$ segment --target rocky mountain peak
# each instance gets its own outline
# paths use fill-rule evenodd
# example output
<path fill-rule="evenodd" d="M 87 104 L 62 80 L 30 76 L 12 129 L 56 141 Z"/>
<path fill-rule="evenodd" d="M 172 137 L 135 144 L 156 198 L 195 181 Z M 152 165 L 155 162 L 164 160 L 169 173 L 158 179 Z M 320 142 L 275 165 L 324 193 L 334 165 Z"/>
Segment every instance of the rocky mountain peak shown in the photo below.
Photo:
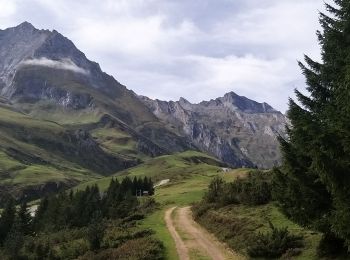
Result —
<path fill-rule="evenodd" d="M 260 103 L 238 95 L 232 91 L 223 96 L 209 101 L 203 101 L 198 104 L 192 104 L 183 98 L 176 102 L 170 101 L 170 102 L 140 98 L 158 118 L 174 129 L 178 129 L 179 133 L 185 136 L 201 150 L 213 155 L 232 166 L 237 167 L 250 167 L 257 166 L 263 168 L 269 168 L 279 164 L 280 160 L 279 144 L 276 138 L 279 135 L 283 135 L 286 122 L 285 116 L 266 103 Z"/>
<path fill-rule="evenodd" d="M 23 22 L 15 27 L 12 28 L 19 30 L 21 30 L 25 31 L 23 30 L 32 31 L 37 29 L 30 23 L 26 21 Z"/>
<path fill-rule="evenodd" d="M 22 84 L 17 84 L 16 90 L 14 85 L 15 77 L 24 69 L 31 68 L 35 68 L 39 71 L 41 75 L 46 75 L 50 69 L 56 70 L 56 74 L 61 73 L 65 75 L 60 79 L 67 81 L 70 73 L 70 80 L 77 81 L 92 88 L 98 89 L 113 96 L 120 95 L 125 88 L 110 76 L 102 72 L 100 66 L 96 63 L 91 61 L 75 46 L 73 42 L 55 30 L 42 30 L 36 29 L 33 25 L 28 22 L 24 22 L 17 26 L 0 31 L 0 95 L 10 98 L 20 91 Z M 36 92 L 31 94 L 37 96 L 44 92 L 36 88 Z M 52 92 L 53 86 L 44 86 Z M 28 75 L 26 81 L 31 81 L 30 75 Z"/>
<path fill-rule="evenodd" d="M 183 97 L 180 97 L 179 102 L 182 103 L 191 104 L 188 100 Z"/>
<path fill-rule="evenodd" d="M 181 96 L 178 102 L 179 105 L 184 108 L 190 110 L 193 105 L 192 103 L 191 103 L 186 99 L 182 97 Z"/>
<path fill-rule="evenodd" d="M 217 99 L 216 100 L 221 102 L 224 106 L 228 107 L 234 110 L 239 110 L 246 113 L 280 113 L 277 111 L 268 104 L 264 102 L 265 103 L 260 103 L 250 99 L 244 96 L 239 95 L 234 92 L 230 92 L 223 95 L 225 96 Z"/>

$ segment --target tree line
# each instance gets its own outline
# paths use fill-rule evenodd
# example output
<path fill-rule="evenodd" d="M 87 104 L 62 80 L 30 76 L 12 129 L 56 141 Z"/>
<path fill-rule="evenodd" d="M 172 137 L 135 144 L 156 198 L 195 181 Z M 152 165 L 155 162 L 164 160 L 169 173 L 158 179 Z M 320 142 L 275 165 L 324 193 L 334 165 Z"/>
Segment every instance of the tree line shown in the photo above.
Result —
<path fill-rule="evenodd" d="M 65 192 L 50 196 L 44 197 L 40 202 L 35 214 L 32 216 L 26 202 L 22 202 L 17 209 L 14 199 L 9 199 L 6 204 L 1 213 L 0 220 L 0 246 L 4 248 L 9 254 L 15 257 L 21 247 L 25 237 L 31 236 L 35 236 L 40 233 L 56 232 L 65 229 L 88 227 L 87 237 L 93 249 L 99 248 L 101 237 L 103 233 L 102 219 L 120 219 L 128 217 L 134 214 L 139 202 L 136 195 L 144 194 L 146 190 L 148 195 L 154 195 L 153 181 L 148 177 L 131 179 L 126 176 L 121 182 L 116 179 L 112 179 L 106 192 L 101 192 L 97 185 L 87 186 L 84 190 Z M 137 193 L 138 190 L 142 192 Z"/>
<path fill-rule="evenodd" d="M 303 226 L 314 229 L 323 233 L 323 237 L 319 247 L 319 255 L 349 255 L 350 241 L 350 101 L 350 0 L 334 0 L 335 5 L 326 4 L 327 13 L 320 13 L 320 23 L 323 29 L 317 32 L 318 39 L 321 47 L 321 62 L 315 61 L 305 55 L 305 63 L 299 63 L 306 80 L 308 94 L 303 94 L 296 90 L 297 102 L 290 100 L 287 115 L 291 124 L 287 128 L 288 138 L 280 138 L 283 155 L 283 166 L 275 170 L 274 185 L 274 196 L 277 200 L 280 207 L 289 218 Z"/>

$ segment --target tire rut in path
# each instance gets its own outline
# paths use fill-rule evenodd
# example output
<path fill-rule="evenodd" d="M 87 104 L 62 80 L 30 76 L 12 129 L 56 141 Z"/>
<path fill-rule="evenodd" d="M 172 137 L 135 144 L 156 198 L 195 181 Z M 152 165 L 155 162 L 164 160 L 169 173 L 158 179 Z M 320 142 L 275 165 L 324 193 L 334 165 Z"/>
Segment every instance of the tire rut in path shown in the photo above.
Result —
<path fill-rule="evenodd" d="M 174 240 L 176 245 L 176 249 L 180 260 L 187 260 L 191 259 L 189 257 L 188 250 L 183 241 L 179 235 L 176 230 L 171 216 L 173 212 L 176 207 L 175 207 L 168 209 L 165 213 L 165 219 L 166 225 L 170 233 Z"/>
<path fill-rule="evenodd" d="M 245 258 L 235 253 L 229 249 L 224 244 L 220 242 L 211 234 L 194 221 L 192 215 L 191 208 L 189 207 L 178 208 L 176 212 L 176 227 L 175 229 L 174 222 L 171 217 L 172 213 L 176 207 L 170 209 L 166 212 L 167 226 L 172 236 L 175 241 L 178 254 L 180 259 L 185 260 L 190 259 L 189 254 L 189 249 L 198 251 L 214 260 L 237 259 L 243 259 Z M 191 238 L 184 242 L 176 230 L 176 228 L 178 229 L 188 237 Z"/>

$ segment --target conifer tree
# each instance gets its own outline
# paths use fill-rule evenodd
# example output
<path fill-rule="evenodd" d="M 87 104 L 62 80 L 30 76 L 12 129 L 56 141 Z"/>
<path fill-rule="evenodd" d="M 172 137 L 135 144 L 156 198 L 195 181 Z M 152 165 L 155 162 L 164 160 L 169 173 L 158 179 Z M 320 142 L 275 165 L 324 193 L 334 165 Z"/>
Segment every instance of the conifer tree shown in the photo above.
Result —
<path fill-rule="evenodd" d="M 2 213 L 1 212 L 0 225 L 0 244 L 2 244 L 5 240 L 7 236 L 13 225 L 16 213 L 15 203 L 13 199 L 9 199 L 5 206 L 5 207 Z"/>
<path fill-rule="evenodd" d="M 283 155 L 283 166 L 276 171 L 274 183 L 274 194 L 284 212 L 290 217 L 304 226 L 310 226 L 324 233 L 326 238 L 331 238 L 350 247 L 350 177 L 349 173 L 350 157 L 350 30 L 350 0 L 334 0 L 335 6 L 325 4 L 330 16 L 320 13 L 320 23 L 323 31 L 317 33 L 321 49 L 322 62 L 313 61 L 310 57 L 305 56 L 305 64 L 299 63 L 306 80 L 308 96 L 296 91 L 299 104 L 290 99 L 288 116 L 292 125 L 287 129 L 288 139 L 280 139 Z"/>
<path fill-rule="evenodd" d="M 24 234 L 22 233 L 20 219 L 16 218 L 8 234 L 4 243 L 4 247 L 7 253 L 10 257 L 10 259 L 19 259 L 20 253 L 20 249 L 22 248 L 24 239 Z"/>
<path fill-rule="evenodd" d="M 32 232 L 32 218 L 28 209 L 27 204 L 26 202 L 22 202 L 19 209 L 17 219 L 18 217 L 19 225 L 19 229 L 23 234 L 24 235 L 30 235 Z"/>

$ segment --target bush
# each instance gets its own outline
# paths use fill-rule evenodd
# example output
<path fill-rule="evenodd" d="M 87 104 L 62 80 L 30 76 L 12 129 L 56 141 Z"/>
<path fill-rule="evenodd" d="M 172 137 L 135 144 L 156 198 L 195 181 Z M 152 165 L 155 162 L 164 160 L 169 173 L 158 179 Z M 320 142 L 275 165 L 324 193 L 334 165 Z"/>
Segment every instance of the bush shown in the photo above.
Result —
<path fill-rule="evenodd" d="M 231 184 L 231 192 L 233 192 L 237 201 L 240 203 L 250 205 L 260 205 L 268 203 L 271 199 L 271 179 L 269 174 L 260 171 L 256 171 L 248 174 L 247 178 L 242 178 L 237 180 Z"/>
<path fill-rule="evenodd" d="M 210 203 L 214 203 L 219 201 L 223 193 L 224 185 L 226 185 L 225 181 L 220 177 L 214 177 L 209 185 L 208 190 L 204 197 L 205 201 L 209 202 Z"/>
<path fill-rule="evenodd" d="M 203 201 L 198 203 L 197 203 L 192 206 L 192 210 L 193 214 L 195 220 L 197 220 L 202 216 L 210 209 L 213 207 L 213 204 L 208 204 Z"/>
<path fill-rule="evenodd" d="M 346 256 L 347 251 L 347 247 L 346 249 L 344 241 L 345 240 L 337 238 L 334 234 L 328 233 L 324 233 L 326 234 L 323 234 L 322 238 L 317 248 L 317 253 L 319 257 L 338 257 L 342 255 Z"/>
<path fill-rule="evenodd" d="M 281 229 L 274 227 L 270 222 L 270 226 L 273 231 L 266 233 L 259 233 L 256 237 L 254 243 L 248 247 L 248 253 L 250 257 L 255 257 L 278 258 L 285 254 L 293 252 L 296 253 L 301 251 L 292 249 L 297 249 L 303 247 L 303 240 L 302 236 L 298 236 L 296 235 L 290 234 L 286 227 Z"/>
<path fill-rule="evenodd" d="M 268 203 L 271 199 L 271 178 L 269 173 L 265 173 L 260 171 L 254 171 L 249 173 L 247 177 L 238 179 L 231 183 L 227 183 L 219 177 L 215 177 L 211 182 L 208 188 L 208 191 L 203 199 L 208 203 L 216 203 L 222 206 L 241 203 L 247 205 L 260 205 Z"/>
<path fill-rule="evenodd" d="M 160 241 L 148 236 L 149 237 L 140 238 L 127 241 L 117 248 L 110 248 L 96 254 L 92 252 L 88 252 L 83 256 L 78 259 L 85 260 L 91 260 L 91 259 L 95 260 L 114 259 L 127 260 L 131 259 L 146 260 L 152 259 L 153 260 L 159 260 L 164 259 L 164 246 Z"/>
<path fill-rule="evenodd" d="M 248 218 L 226 212 L 218 211 L 214 208 L 204 207 L 199 209 L 200 211 L 200 215 L 196 215 L 198 208 L 193 209 L 195 220 L 204 227 L 210 232 L 214 234 L 219 239 L 223 241 L 230 247 L 234 250 L 238 252 L 242 252 L 251 244 L 255 237 L 253 230 L 259 228 L 257 224 L 252 221 Z M 210 204 L 205 204 L 202 206 L 209 205 Z"/>

